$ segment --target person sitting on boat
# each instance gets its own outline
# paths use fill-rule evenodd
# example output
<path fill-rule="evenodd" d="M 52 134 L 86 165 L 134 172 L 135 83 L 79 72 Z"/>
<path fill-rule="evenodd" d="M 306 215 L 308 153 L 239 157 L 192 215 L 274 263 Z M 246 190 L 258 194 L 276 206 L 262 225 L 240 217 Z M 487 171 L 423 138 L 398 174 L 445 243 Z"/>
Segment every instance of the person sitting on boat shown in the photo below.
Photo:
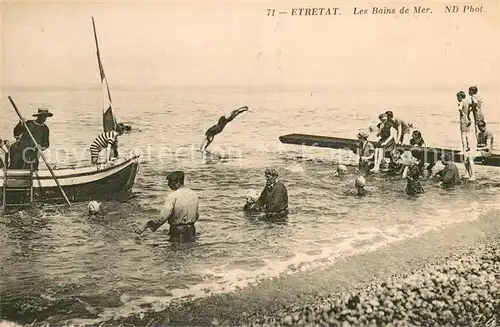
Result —
<path fill-rule="evenodd" d="M 395 142 L 394 136 L 393 136 L 391 131 L 393 124 L 389 122 L 386 114 L 384 113 L 379 115 L 380 122 L 377 126 L 379 130 L 378 131 L 377 136 L 380 138 L 375 147 L 374 160 L 374 168 L 369 171 L 374 172 L 378 172 L 380 168 L 380 165 L 385 155 L 385 151 L 390 151 L 394 148 Z"/>
<path fill-rule="evenodd" d="M 134 231 L 138 234 L 142 234 L 148 227 L 153 233 L 163 225 L 168 222 L 170 226 L 169 231 L 170 241 L 175 242 L 187 242 L 194 241 L 196 236 L 196 231 L 195 224 L 199 218 L 199 210 L 198 197 L 194 191 L 184 186 L 185 176 L 184 172 L 180 171 L 175 171 L 168 174 L 166 178 L 170 189 L 173 190 L 166 198 L 162 209 L 158 218 L 147 222 L 142 228 L 138 228 Z"/>
<path fill-rule="evenodd" d="M 267 215 L 269 219 L 274 217 L 278 218 L 286 216 L 288 212 L 288 194 L 286 186 L 278 179 L 279 175 L 276 169 L 269 168 L 265 170 L 266 185 L 264 188 L 255 204 L 256 207 L 261 208 Z"/>
<path fill-rule="evenodd" d="M 470 98 L 470 102 L 469 104 L 468 117 L 470 121 L 470 113 L 472 112 L 474 120 L 475 131 L 476 137 L 478 133 L 478 127 L 477 125 L 479 121 L 484 121 L 485 119 L 483 112 L 483 102 L 482 100 L 477 93 L 478 93 L 478 89 L 477 86 L 473 86 L 469 87 L 468 91 Z"/>
<path fill-rule="evenodd" d="M 104 132 L 97 136 L 90 146 L 91 160 L 91 164 L 98 164 L 99 154 L 105 148 L 109 154 L 109 159 L 116 158 L 118 157 L 118 136 L 122 136 L 125 131 L 125 127 L 124 124 L 120 123 L 116 125 L 116 130 L 112 131 Z"/>
<path fill-rule="evenodd" d="M 214 139 L 215 135 L 216 135 L 222 132 L 226 125 L 230 122 L 240 114 L 248 110 L 248 106 L 244 106 L 233 111 L 231 113 L 227 119 L 226 116 L 221 116 L 216 124 L 211 127 L 206 131 L 204 139 L 200 147 L 200 151 L 205 151 Z"/>
<path fill-rule="evenodd" d="M 468 134 L 469 136 L 471 122 L 469 116 L 469 105 L 466 99 L 465 92 L 459 91 L 456 95 L 458 102 L 458 107 L 457 107 L 459 114 L 460 127 L 462 146 L 462 151 L 469 151 L 469 145 Z"/>
<path fill-rule="evenodd" d="M 395 118 L 393 112 L 391 111 L 386 111 L 385 113 L 387 116 L 388 121 L 392 123 L 393 126 L 397 132 L 396 140 L 396 144 L 406 144 L 410 137 L 410 126 L 407 124 L 402 120 L 398 118 Z"/>
<path fill-rule="evenodd" d="M 39 158 L 40 154 L 36 146 L 26 128 L 28 128 L 35 141 L 39 146 L 42 151 L 48 149 L 50 145 L 49 134 L 49 128 L 45 123 L 47 118 L 53 116 L 53 113 L 49 112 L 49 110 L 45 108 L 39 108 L 37 113 L 32 115 L 37 119 L 28 121 L 22 120 L 14 127 L 14 136 L 19 139 L 19 144 L 14 149 L 12 156 L 14 156 L 13 169 L 29 169 L 38 170 L 39 164 Z"/>
<path fill-rule="evenodd" d="M 412 137 L 409 142 L 410 146 L 426 147 L 426 144 L 424 140 L 420 131 L 418 130 L 414 130 L 412 133 Z"/>
<path fill-rule="evenodd" d="M 358 158 L 359 156 L 358 162 L 358 166 L 359 170 L 368 170 L 373 168 L 373 163 L 375 148 L 372 143 L 368 141 L 368 137 L 369 137 L 367 133 L 362 132 L 357 134 L 357 137 L 360 142 L 357 150 Z"/>
<path fill-rule="evenodd" d="M 443 154 L 440 159 L 442 164 L 444 165 L 444 168 L 435 175 L 440 178 L 440 183 L 443 187 L 448 188 L 460 184 L 460 178 L 459 171 L 457 167 L 451 160 L 451 156 L 448 154 Z"/>
<path fill-rule="evenodd" d="M 479 120 L 477 126 L 479 131 L 477 135 L 477 145 L 476 149 L 465 154 L 466 155 L 465 166 L 469 174 L 469 181 L 475 181 L 474 159 L 478 157 L 486 158 L 490 156 L 492 152 L 493 148 L 494 138 L 491 132 L 486 130 L 486 124 L 483 120 Z"/>

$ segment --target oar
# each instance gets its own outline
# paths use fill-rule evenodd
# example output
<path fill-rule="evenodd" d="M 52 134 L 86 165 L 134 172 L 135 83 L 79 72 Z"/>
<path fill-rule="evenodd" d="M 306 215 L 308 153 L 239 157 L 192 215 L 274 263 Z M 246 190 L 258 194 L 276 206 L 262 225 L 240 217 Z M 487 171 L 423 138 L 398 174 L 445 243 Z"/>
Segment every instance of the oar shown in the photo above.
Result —
<path fill-rule="evenodd" d="M 52 169 L 48 163 L 47 162 L 44 156 L 40 147 L 34 138 L 31 132 L 25 123 L 23 118 L 18 109 L 16 105 L 10 96 L 8 96 L 8 100 L 9 99 L 17 114 L 23 123 L 27 131 L 35 145 L 38 150 L 39 153 L 51 174 L 56 183 L 65 199 L 69 207 L 71 204 L 65 192 L 61 186 Z"/>

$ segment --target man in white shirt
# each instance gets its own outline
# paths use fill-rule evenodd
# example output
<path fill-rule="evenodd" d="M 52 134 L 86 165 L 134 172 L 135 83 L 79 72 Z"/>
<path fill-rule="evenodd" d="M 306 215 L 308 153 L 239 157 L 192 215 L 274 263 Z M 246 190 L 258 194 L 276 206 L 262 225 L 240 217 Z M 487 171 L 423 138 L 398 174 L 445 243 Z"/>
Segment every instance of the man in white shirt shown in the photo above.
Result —
<path fill-rule="evenodd" d="M 158 218 L 147 222 L 142 228 L 137 228 L 135 233 L 142 234 L 148 228 L 153 232 L 167 222 L 170 226 L 169 232 L 170 240 L 175 242 L 184 241 L 193 241 L 196 235 L 195 223 L 199 217 L 199 212 L 198 197 L 194 191 L 184 186 L 184 173 L 181 171 L 175 171 L 167 175 L 168 186 L 174 191 L 167 196 Z"/>

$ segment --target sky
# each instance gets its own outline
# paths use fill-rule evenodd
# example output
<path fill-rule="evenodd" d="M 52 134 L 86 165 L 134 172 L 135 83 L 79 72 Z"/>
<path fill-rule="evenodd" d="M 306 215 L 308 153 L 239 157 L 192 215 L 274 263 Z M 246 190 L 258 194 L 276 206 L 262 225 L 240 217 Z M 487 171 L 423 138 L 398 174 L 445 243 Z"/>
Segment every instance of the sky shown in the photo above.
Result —
<path fill-rule="evenodd" d="M 2 85 L 29 87 L 85 87 L 99 83 L 91 16 L 95 17 L 104 69 L 111 85 L 140 87 L 161 86 L 291 86 L 312 85 L 341 88 L 370 86 L 374 87 L 461 86 L 475 84 L 488 87 L 499 87 L 499 38 L 499 1 L 470 1 L 483 6 L 483 13 L 444 14 L 444 7 L 456 2 L 409 1 L 405 2 L 310 2 L 199 2 L 126 2 L 122 1 L 82 2 L 2 2 Z M 433 9 L 432 15 L 352 15 L 354 7 L 372 10 L 373 6 L 399 9 L 403 5 L 410 8 L 423 2 Z M 288 15 L 266 16 L 268 8 L 284 11 L 302 7 L 323 7 L 336 6 L 342 11 L 340 16 L 292 16 Z"/>

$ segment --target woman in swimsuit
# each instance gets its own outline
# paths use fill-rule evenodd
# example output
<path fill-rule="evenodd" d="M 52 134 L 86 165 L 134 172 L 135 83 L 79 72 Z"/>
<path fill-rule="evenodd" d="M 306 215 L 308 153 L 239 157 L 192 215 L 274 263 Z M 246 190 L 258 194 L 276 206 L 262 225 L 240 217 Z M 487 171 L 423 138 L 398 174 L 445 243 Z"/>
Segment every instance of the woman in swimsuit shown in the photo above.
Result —
<path fill-rule="evenodd" d="M 248 111 L 248 108 L 249 107 L 245 106 L 240 108 L 233 111 L 232 112 L 229 116 L 229 118 L 224 117 L 226 116 L 221 116 L 217 124 L 212 126 L 206 131 L 204 140 L 203 141 L 200 148 L 200 151 L 205 151 L 212 142 L 215 136 L 216 135 L 222 132 L 226 125 L 236 117 L 236 116 L 245 111 Z"/>

